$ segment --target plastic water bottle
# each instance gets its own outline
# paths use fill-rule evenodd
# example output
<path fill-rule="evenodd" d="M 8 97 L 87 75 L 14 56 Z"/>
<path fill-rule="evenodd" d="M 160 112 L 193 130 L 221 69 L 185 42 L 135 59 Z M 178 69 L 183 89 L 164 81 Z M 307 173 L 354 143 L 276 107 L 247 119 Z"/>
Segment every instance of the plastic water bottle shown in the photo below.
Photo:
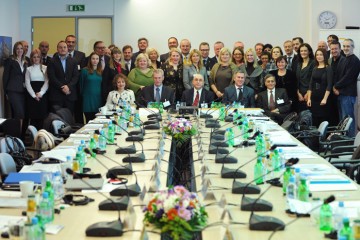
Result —
<path fill-rule="evenodd" d="M 82 147 L 80 145 L 76 154 L 77 161 L 78 159 L 80 173 L 82 173 L 82 170 L 85 165 L 85 158 L 86 156 L 84 152 Z"/>
<path fill-rule="evenodd" d="M 28 239 L 35 240 L 42 240 L 46 239 L 44 228 L 40 225 L 39 219 L 36 217 L 32 217 L 31 220 L 32 224 L 30 234 L 31 234 Z"/>
<path fill-rule="evenodd" d="M 92 152 L 95 148 L 96 150 L 97 145 L 94 138 L 91 138 L 89 143 L 89 147 Z"/>
<path fill-rule="evenodd" d="M 178 101 L 177 100 L 176 107 L 176 111 L 179 111 L 180 106 L 180 102 Z"/>
<path fill-rule="evenodd" d="M 260 157 L 258 157 L 257 161 L 254 168 L 254 179 L 258 179 L 254 182 L 257 184 L 262 184 L 263 182 L 263 177 L 261 177 L 263 174 L 263 169 L 264 167 L 262 162 L 262 158 Z"/>
<path fill-rule="evenodd" d="M 113 124 L 112 125 L 112 121 L 109 121 L 108 128 L 108 132 L 107 134 L 109 143 L 114 143 L 115 132 L 115 128 Z"/>
<path fill-rule="evenodd" d="M 295 173 L 294 173 L 297 186 L 301 185 L 300 184 L 301 177 L 300 168 L 295 168 Z"/>
<path fill-rule="evenodd" d="M 225 107 L 220 107 L 219 112 L 219 119 L 220 121 L 224 121 L 226 113 L 225 111 Z"/>
<path fill-rule="evenodd" d="M 287 188 L 290 181 L 290 179 L 292 176 L 291 169 L 290 167 L 286 167 L 286 169 L 283 175 L 283 193 L 284 195 L 287 194 Z M 295 182 L 295 177 L 294 180 Z"/>
<path fill-rule="evenodd" d="M 300 184 L 298 186 L 298 193 L 297 195 L 299 200 L 301 201 L 308 202 L 309 200 L 309 189 L 307 185 L 306 178 L 301 178 L 300 180 Z"/>
<path fill-rule="evenodd" d="M 340 231 L 343 227 L 343 219 L 348 216 L 346 216 L 346 212 L 344 206 L 344 202 L 339 200 L 337 208 L 335 210 L 333 215 L 334 217 L 334 227 L 338 232 L 338 236 L 340 232 Z"/>
<path fill-rule="evenodd" d="M 53 208 L 49 199 L 49 195 L 48 192 L 43 192 L 42 199 L 40 203 L 40 205 L 39 210 L 42 222 L 42 224 L 45 224 L 53 221 Z"/>
<path fill-rule="evenodd" d="M 353 234 L 354 236 L 352 228 L 350 226 L 349 217 L 348 219 L 347 217 L 343 219 L 343 227 L 340 231 L 339 235 L 339 239 L 342 238 L 349 240 L 353 240 L 354 239 Z"/>
<path fill-rule="evenodd" d="M 60 172 L 55 172 L 54 176 L 53 181 L 54 197 L 55 201 L 60 201 L 63 197 L 65 192 L 64 189 L 63 179 L 62 178 Z"/>
<path fill-rule="evenodd" d="M 102 135 L 104 135 L 104 131 L 102 130 L 100 131 L 99 142 L 99 147 L 101 150 L 105 150 L 106 148 L 107 141 L 106 138 Z"/>
<path fill-rule="evenodd" d="M 226 131 L 226 138 L 228 145 L 232 147 L 233 145 L 234 147 L 234 133 L 232 128 L 227 128 Z"/>
<path fill-rule="evenodd" d="M 286 161 L 284 153 L 282 148 L 281 148 L 277 151 L 279 152 L 279 156 L 280 168 L 283 169 L 285 168 L 285 159 Z"/>
<path fill-rule="evenodd" d="M 26 216 L 29 218 L 35 217 L 37 212 L 37 205 L 35 197 L 35 195 L 29 195 L 27 201 L 27 209 L 26 214 L 27 212 Z"/>
<path fill-rule="evenodd" d="M 272 166 L 274 170 L 274 172 L 278 172 L 280 171 L 281 163 L 278 150 L 276 149 L 274 149 L 272 157 Z"/>

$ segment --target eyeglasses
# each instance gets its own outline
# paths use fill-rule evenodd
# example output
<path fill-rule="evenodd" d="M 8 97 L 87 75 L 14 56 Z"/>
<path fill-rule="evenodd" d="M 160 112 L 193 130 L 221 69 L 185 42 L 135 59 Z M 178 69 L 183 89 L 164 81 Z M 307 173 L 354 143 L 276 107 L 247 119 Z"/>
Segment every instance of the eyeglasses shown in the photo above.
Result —
<path fill-rule="evenodd" d="M 205 52 L 205 51 L 209 51 L 209 49 L 200 49 L 200 51 Z"/>

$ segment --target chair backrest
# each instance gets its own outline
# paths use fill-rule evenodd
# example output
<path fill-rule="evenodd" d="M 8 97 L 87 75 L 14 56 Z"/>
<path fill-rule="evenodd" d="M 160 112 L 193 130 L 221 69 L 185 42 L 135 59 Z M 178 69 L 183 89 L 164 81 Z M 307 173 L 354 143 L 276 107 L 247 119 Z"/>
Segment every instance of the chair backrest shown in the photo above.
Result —
<path fill-rule="evenodd" d="M 59 134 L 59 129 L 64 125 L 66 124 L 62 121 L 60 120 L 54 120 L 52 121 L 52 125 L 54 133 L 55 134 Z"/>
<path fill-rule="evenodd" d="M 340 130 L 348 131 L 350 128 L 350 126 L 353 121 L 354 120 L 350 117 L 348 117 L 348 118 L 344 120 L 343 129 Z"/>
<path fill-rule="evenodd" d="M 355 137 L 354 144 L 354 146 L 359 146 L 360 144 L 360 133 L 359 131 Z"/>
<path fill-rule="evenodd" d="M 75 123 L 75 121 L 71 112 L 68 108 L 61 108 L 56 110 L 56 114 L 61 117 L 61 118 L 64 122 L 65 123 L 67 124 L 65 125 L 74 125 Z"/>
<path fill-rule="evenodd" d="M 43 129 L 41 130 L 39 130 L 34 140 L 34 145 L 35 149 L 38 149 L 43 151 L 48 150 L 49 150 L 55 147 L 55 138 L 52 134 L 47 131 Z"/>
<path fill-rule="evenodd" d="M 320 139 L 324 139 L 326 135 L 328 124 L 329 126 L 329 122 L 328 121 L 324 121 L 319 125 L 318 130 L 320 137 Z"/>
<path fill-rule="evenodd" d="M 7 136 L 3 137 L 5 138 L 1 138 L 0 143 L 0 152 L 3 153 L 8 153 L 12 152 L 25 151 L 25 146 L 21 139 L 13 137 Z"/>
<path fill-rule="evenodd" d="M 3 130 L 3 135 L 8 135 L 20 138 L 21 136 L 21 124 L 19 119 L 7 119 L 1 124 L 2 132 Z"/>
<path fill-rule="evenodd" d="M 7 175 L 12 172 L 16 172 L 16 165 L 14 160 L 11 156 L 10 154 L 6 153 L 0 153 L 0 171 L 2 179 L 4 180 Z"/>

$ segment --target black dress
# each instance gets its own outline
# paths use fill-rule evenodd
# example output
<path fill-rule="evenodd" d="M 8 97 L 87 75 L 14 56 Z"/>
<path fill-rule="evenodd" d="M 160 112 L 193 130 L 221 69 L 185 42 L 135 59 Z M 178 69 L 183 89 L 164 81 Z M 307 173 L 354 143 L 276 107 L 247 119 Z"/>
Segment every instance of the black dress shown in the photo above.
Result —
<path fill-rule="evenodd" d="M 176 71 L 173 66 L 166 62 L 162 64 L 161 68 L 164 72 L 164 78 L 163 85 L 172 88 L 175 92 L 175 102 L 180 101 L 181 101 L 182 92 L 186 89 L 185 88 L 183 82 L 183 66 L 180 62 L 177 67 Z"/>
<path fill-rule="evenodd" d="M 281 76 L 278 75 L 278 70 L 274 70 L 269 72 L 271 74 L 275 76 L 276 82 L 276 88 L 282 88 L 286 89 L 288 96 L 289 99 L 292 103 L 291 111 L 293 111 L 297 112 L 298 101 L 297 90 L 297 80 L 296 76 L 294 72 L 290 70 L 286 70 L 286 71 L 285 75 Z"/>
<path fill-rule="evenodd" d="M 330 121 L 331 105 L 331 101 L 329 96 L 325 105 L 319 105 L 324 97 L 326 91 L 331 91 L 332 88 L 333 74 L 330 66 L 325 68 L 314 68 L 309 86 L 311 91 L 311 110 L 313 118 L 313 126 L 317 126 L 323 121 Z"/>

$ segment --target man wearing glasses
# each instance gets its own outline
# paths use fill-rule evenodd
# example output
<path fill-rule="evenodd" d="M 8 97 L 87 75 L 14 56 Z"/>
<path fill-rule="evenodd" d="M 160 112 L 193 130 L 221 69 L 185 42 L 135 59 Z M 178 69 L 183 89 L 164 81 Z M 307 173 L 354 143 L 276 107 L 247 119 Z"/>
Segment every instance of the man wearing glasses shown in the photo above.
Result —
<path fill-rule="evenodd" d="M 168 40 L 168 47 L 170 51 L 173 48 L 178 48 L 178 41 L 176 37 L 170 37 Z M 163 63 L 169 58 L 169 52 L 166 53 L 161 55 L 160 56 L 160 62 Z"/>
<path fill-rule="evenodd" d="M 99 64 L 101 64 L 102 68 L 103 71 L 105 67 L 105 66 L 109 64 L 110 57 L 105 54 L 106 52 L 106 47 L 103 41 L 96 41 L 93 46 L 93 49 L 96 54 L 99 55 Z M 90 61 L 89 57 L 86 58 L 86 62 L 87 64 L 89 60 Z"/>
<path fill-rule="evenodd" d="M 201 44 L 200 42 L 199 49 L 200 50 L 203 60 L 203 64 L 207 71 L 208 78 L 209 78 L 210 72 L 212 68 L 216 62 L 211 58 L 209 57 L 209 53 L 210 49 L 209 44 L 206 42 L 202 42 Z"/>

